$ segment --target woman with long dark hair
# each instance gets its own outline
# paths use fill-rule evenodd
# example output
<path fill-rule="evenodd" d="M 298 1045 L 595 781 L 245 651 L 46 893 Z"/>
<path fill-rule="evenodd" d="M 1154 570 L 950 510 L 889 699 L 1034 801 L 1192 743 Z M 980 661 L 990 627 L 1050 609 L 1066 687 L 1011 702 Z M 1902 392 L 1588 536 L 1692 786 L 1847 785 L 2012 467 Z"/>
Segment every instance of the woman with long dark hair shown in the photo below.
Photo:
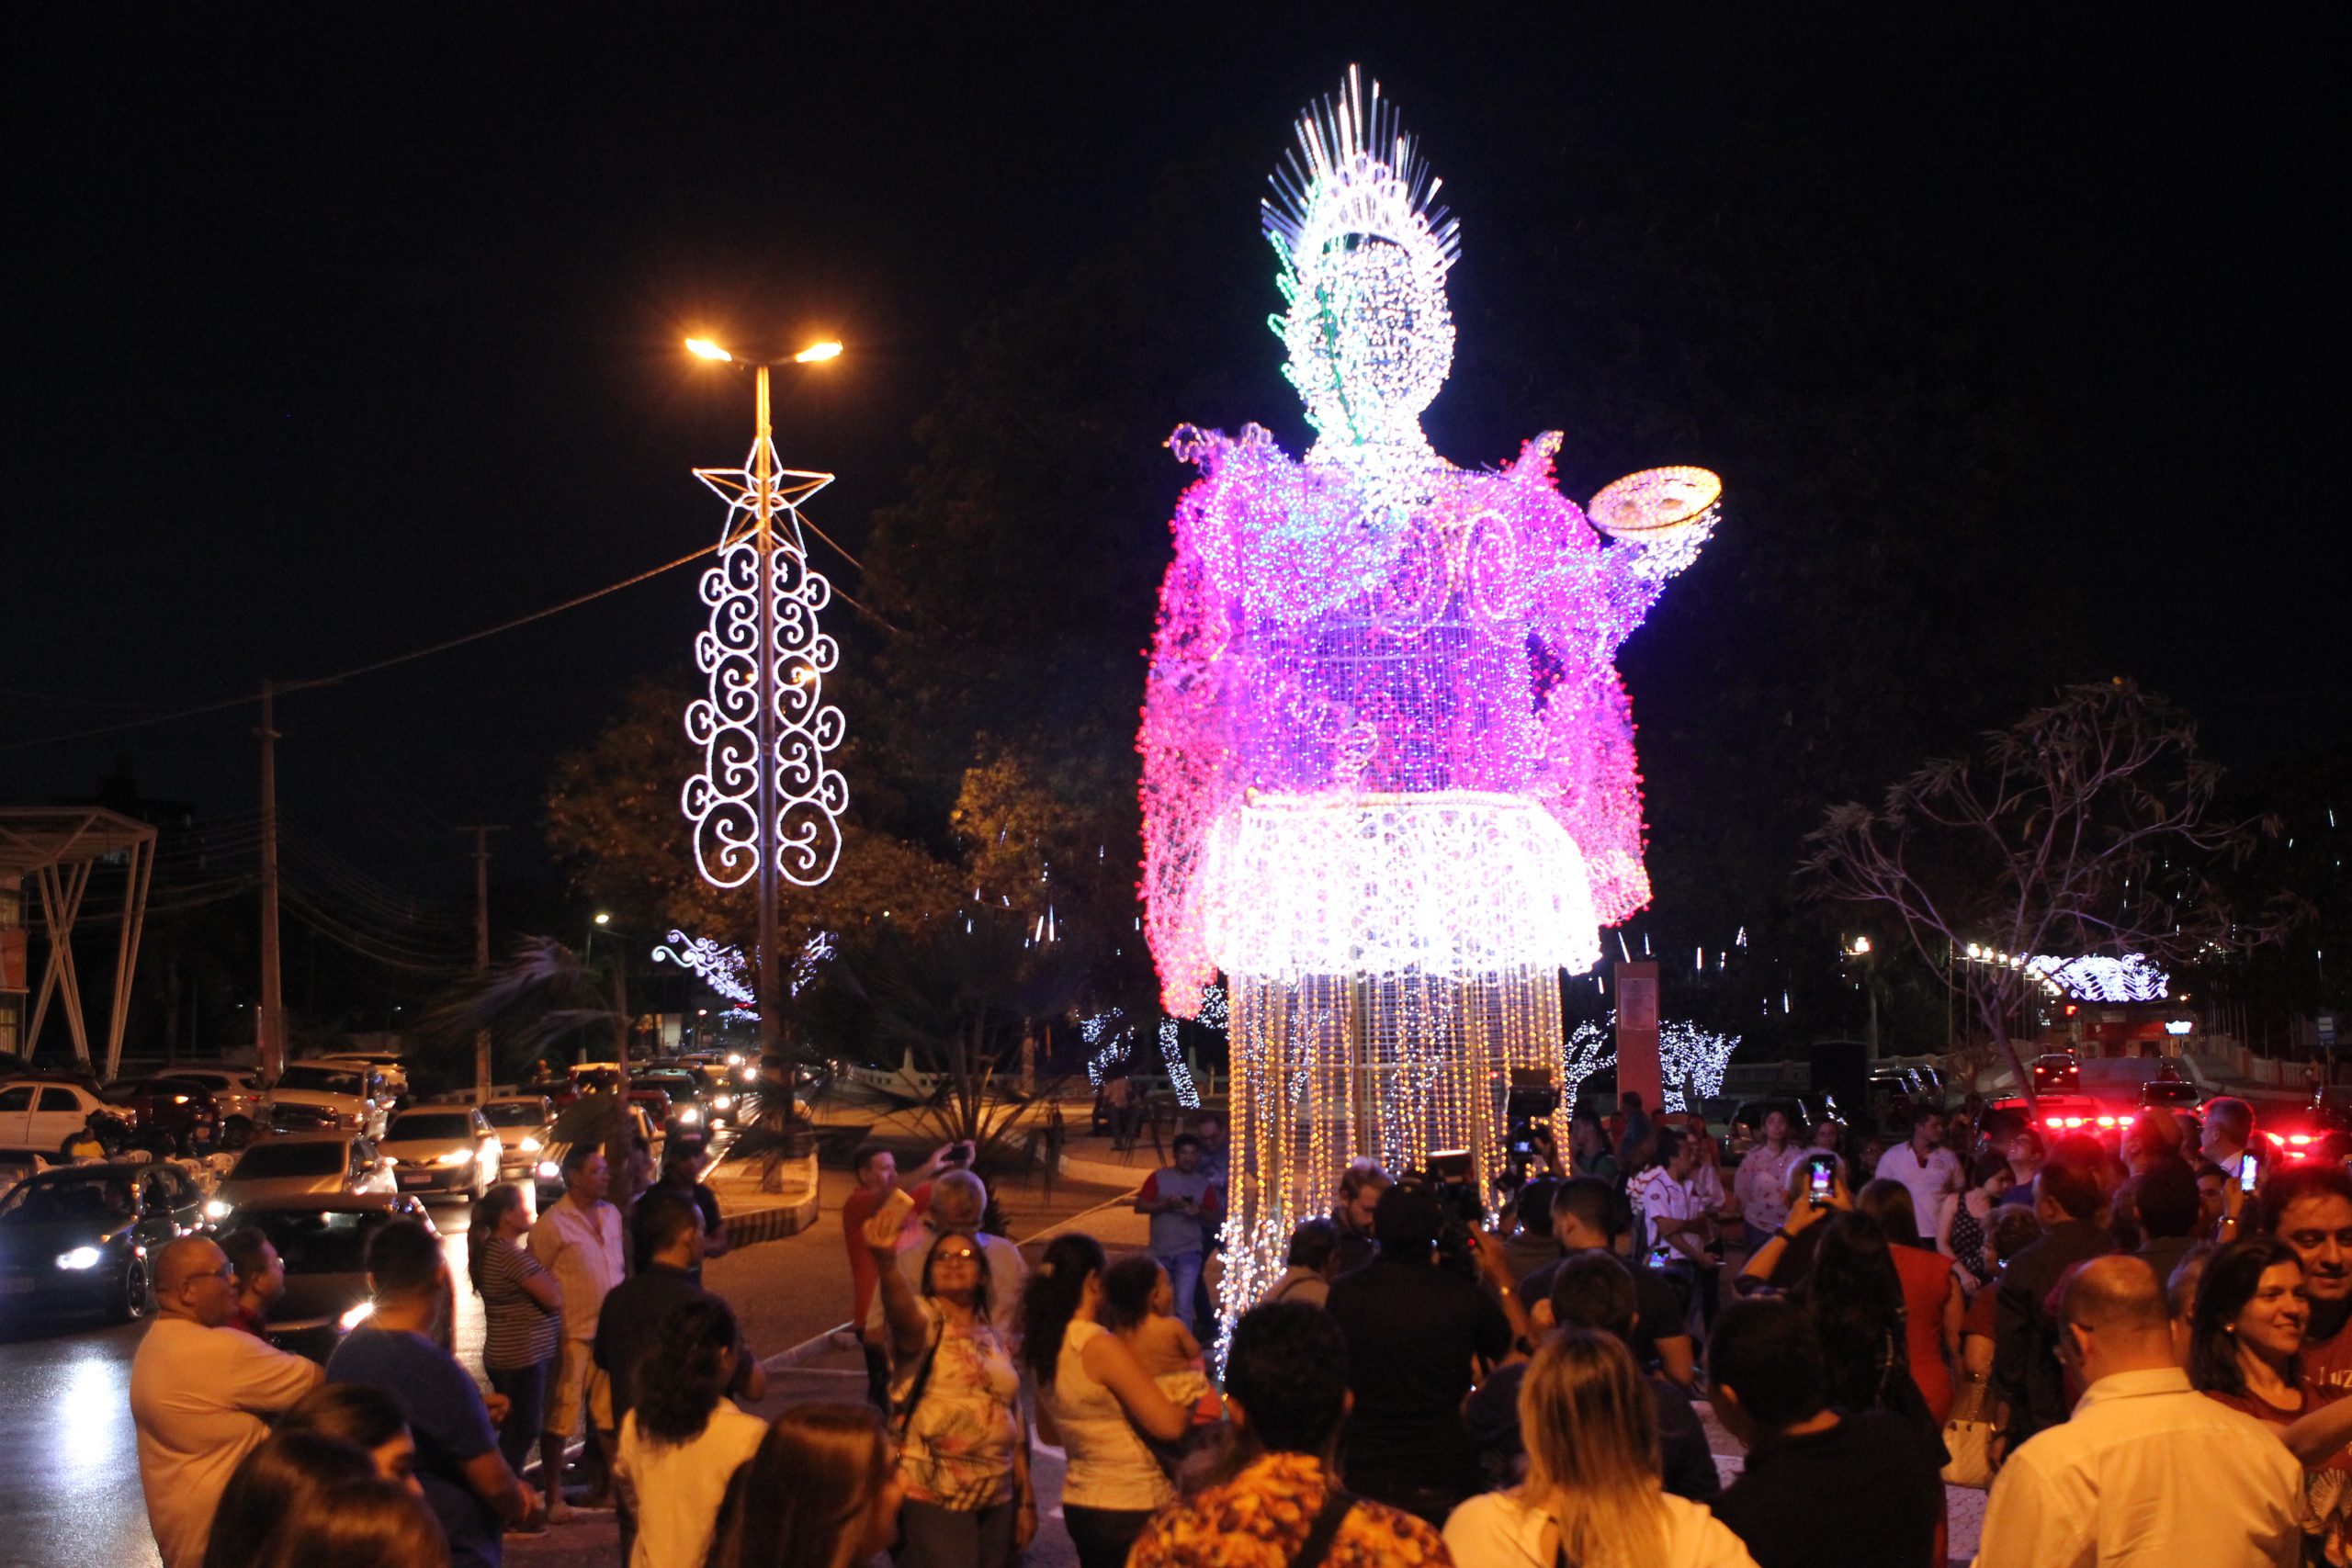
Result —
<path fill-rule="evenodd" d="M 1907 1317 L 1901 1282 L 1884 1227 L 1872 1214 L 1853 1210 L 1828 1219 L 1809 1275 L 1794 1294 L 1814 1320 L 1823 1351 L 1832 1405 L 1852 1411 L 1884 1409 L 1904 1416 L 1919 1431 L 1939 1469 L 1947 1461 L 1938 1420 L 1932 1416 L 1909 1369 Z"/>
<path fill-rule="evenodd" d="M 2226 1245 L 2206 1263 L 2196 1288 L 2189 1336 L 2188 1371 L 2192 1386 L 2275 1428 L 2305 1469 L 2305 1562 L 2340 1563 L 2352 1557 L 2352 1403 L 2337 1390 L 2305 1380 L 2300 1359 L 2311 1309 L 2302 1268 L 2293 1248 L 2276 1236 L 2257 1235 Z"/>
<path fill-rule="evenodd" d="M 1064 1516 L 1082 1568 L 1117 1568 L 1154 1510 L 1174 1498 L 1174 1489 L 1143 1437 L 1170 1440 L 1184 1434 L 1189 1413 L 1165 1397 L 1132 1348 L 1105 1325 L 1105 1252 L 1092 1237 L 1072 1234 L 1055 1238 L 1024 1290 L 1023 1360 L 1035 1375 L 1042 1435 L 1062 1446 L 1069 1459 L 1062 1498 Z"/>
<path fill-rule="evenodd" d="M 891 1366 L 891 1395 L 902 1489 L 900 1568 L 1007 1568 L 1036 1532 L 1036 1501 L 1030 1483 L 1024 1427 L 1019 1409 L 1019 1376 L 1010 1351 L 990 1324 L 990 1279 L 986 1253 L 972 1235 L 952 1231 L 940 1235 L 926 1251 L 918 1285 L 910 1286 L 897 1265 L 897 1244 L 906 1208 L 887 1201 L 867 1226 L 865 1240 L 877 1264 Z"/>
<path fill-rule="evenodd" d="M 500 1182 L 472 1204 L 467 1235 L 469 1280 L 485 1305 L 484 1369 L 492 1388 L 510 1400 L 510 1410 L 500 1430 L 499 1446 L 510 1468 L 520 1477 L 542 1427 L 548 1376 L 561 1337 L 561 1290 L 554 1275 L 520 1243 L 534 1220 L 521 1185 Z M 545 1479 L 546 1500 L 551 1511 L 560 1500 L 558 1477 L 550 1472 Z"/>
<path fill-rule="evenodd" d="M 2005 1154 L 1989 1148 L 1976 1155 L 1969 1168 L 1968 1187 L 1943 1199 L 1935 1223 L 1937 1249 L 1955 1261 L 1964 1290 L 1971 1295 L 1992 1281 L 1996 1271 L 1989 1247 L 1990 1228 L 1996 1213 L 2014 1181 L 2013 1170 Z"/>
<path fill-rule="evenodd" d="M 1953 1369 L 1958 1363 L 1965 1303 L 1954 1264 L 1920 1237 L 1911 1191 L 1899 1180 L 1879 1179 L 1867 1183 L 1856 1198 L 1857 1211 L 1876 1217 L 1884 1232 L 1900 1286 L 1905 1312 L 1906 1359 L 1913 1378 L 1939 1428 L 1950 1414 L 1954 1395 Z"/>
<path fill-rule="evenodd" d="M 897 1459 L 879 1415 L 867 1404 L 812 1404 L 792 1407 L 777 1418 L 751 1461 L 739 1467 L 728 1488 L 704 1568 L 851 1568 L 888 1547 L 897 1530 L 901 1502 Z"/>
<path fill-rule="evenodd" d="M 635 1403 L 623 1418 L 616 1448 L 616 1480 L 635 1517 L 637 1533 L 630 1568 L 700 1568 L 730 1475 L 758 1450 L 767 1433 L 766 1423 L 741 1410 L 727 1397 L 746 1352 L 734 1313 L 723 1299 L 708 1295 L 682 1302 L 670 1310 L 637 1371 Z"/>
<path fill-rule="evenodd" d="M 313 1431 L 275 1432 L 239 1461 L 214 1512 L 203 1568 L 247 1568 L 264 1556 L 289 1514 L 350 1483 L 377 1477 L 377 1466 L 368 1453 L 354 1444 Z"/>

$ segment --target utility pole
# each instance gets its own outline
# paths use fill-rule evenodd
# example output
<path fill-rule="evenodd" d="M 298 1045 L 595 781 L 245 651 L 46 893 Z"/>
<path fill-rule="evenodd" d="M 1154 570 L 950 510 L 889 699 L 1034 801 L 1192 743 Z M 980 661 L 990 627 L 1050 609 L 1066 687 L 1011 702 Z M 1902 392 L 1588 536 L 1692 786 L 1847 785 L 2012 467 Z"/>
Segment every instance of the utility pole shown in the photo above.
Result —
<path fill-rule="evenodd" d="M 487 899 L 488 833 L 505 829 L 500 825 L 474 825 L 458 829 L 474 834 L 476 871 L 476 970 L 478 978 L 486 982 L 490 966 L 490 931 Z M 475 1038 L 475 1091 L 477 1103 L 486 1103 L 491 1097 L 492 1083 L 492 1038 L 487 1028 L 477 1031 Z"/>
<path fill-rule="evenodd" d="M 262 685 L 259 735 L 261 752 L 261 857 L 260 1001 L 256 1021 L 257 1069 L 265 1084 L 274 1084 L 285 1069 L 287 1046 L 282 999 L 278 910 L 279 879 L 274 742 L 279 737 L 274 727 L 273 685 L 266 680 Z"/>

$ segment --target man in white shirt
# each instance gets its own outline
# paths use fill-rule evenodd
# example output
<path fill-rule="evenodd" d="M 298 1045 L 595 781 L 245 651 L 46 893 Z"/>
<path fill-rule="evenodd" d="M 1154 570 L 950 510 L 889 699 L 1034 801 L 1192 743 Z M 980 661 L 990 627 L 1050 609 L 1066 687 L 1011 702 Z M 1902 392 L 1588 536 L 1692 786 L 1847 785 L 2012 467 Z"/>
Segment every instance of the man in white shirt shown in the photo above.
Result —
<path fill-rule="evenodd" d="M 592 1438 L 609 1478 L 616 1437 L 607 1376 L 594 1365 L 593 1348 L 604 1298 L 625 1276 L 622 1228 L 617 1210 L 603 1199 L 609 1180 L 605 1158 L 594 1145 L 582 1143 L 567 1151 L 562 1166 L 567 1192 L 541 1214 L 529 1232 L 527 1246 L 532 1256 L 555 1275 L 562 1293 L 563 1336 L 545 1407 L 541 1436 L 542 1462 L 547 1475 L 561 1477 L 565 1446 L 585 1404 Z M 571 1513 L 560 1483 L 549 1488 L 548 1520 L 561 1523 Z"/>
<path fill-rule="evenodd" d="M 2192 1390 L 2176 1358 L 2163 1289 L 2143 1261 L 2114 1255 L 2083 1264 L 2064 1288 L 2060 1355 L 2086 1390 L 2068 1421 L 2035 1435 L 2007 1459 L 1990 1491 L 1976 1568 L 2174 1568 L 2184 1563 L 2291 1565 L 2301 1560 L 2302 1468 L 2278 1437 L 2257 1422 Z"/>
<path fill-rule="evenodd" d="M 1898 1180 L 1909 1190 L 1921 1235 L 1932 1237 L 1944 1196 L 1961 1188 L 1961 1171 L 1957 1156 L 1940 1145 L 1944 1119 L 1939 1111 L 1923 1108 L 1915 1115 L 1909 1141 L 1882 1155 L 1873 1173 L 1876 1179 Z"/>
<path fill-rule="evenodd" d="M 241 1460 L 268 1436 L 267 1417 L 283 1412 L 320 1384 L 324 1374 L 315 1363 L 277 1350 L 253 1335 L 227 1326 L 236 1303 L 233 1267 L 213 1241 L 193 1235 L 171 1243 L 155 1258 L 155 1289 L 159 1313 L 133 1359 L 130 1391 L 142 1490 L 164 1568 L 199 1568 L 220 1495 Z"/>
<path fill-rule="evenodd" d="M 1629 1186 L 1629 1198 L 1644 1221 L 1642 1238 L 1647 1252 L 1665 1251 L 1667 1262 L 1681 1262 L 1695 1268 L 1713 1262 L 1703 1250 L 1702 1209 L 1689 1185 L 1698 1165 L 1698 1152 L 1689 1135 L 1675 1128 L 1659 1127 L 1654 1134 L 1657 1163 L 1643 1170 Z"/>

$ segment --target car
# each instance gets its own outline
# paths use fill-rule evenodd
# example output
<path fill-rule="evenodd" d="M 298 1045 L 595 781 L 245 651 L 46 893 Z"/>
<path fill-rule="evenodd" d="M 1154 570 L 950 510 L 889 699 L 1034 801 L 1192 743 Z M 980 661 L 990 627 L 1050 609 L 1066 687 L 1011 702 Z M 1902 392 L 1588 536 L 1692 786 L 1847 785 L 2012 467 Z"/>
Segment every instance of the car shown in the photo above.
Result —
<path fill-rule="evenodd" d="M 501 1142 L 480 1109 L 469 1105 L 426 1106 L 405 1109 L 393 1118 L 377 1151 L 391 1171 L 399 1190 L 411 1193 L 459 1192 L 477 1198 L 486 1193 L 499 1179 L 503 1153 Z"/>
<path fill-rule="evenodd" d="M 329 1054 L 308 1059 L 317 1064 L 344 1068 L 364 1068 L 373 1071 L 381 1080 L 391 1102 L 405 1103 L 410 1092 L 404 1057 L 390 1052 L 350 1051 Z"/>
<path fill-rule="evenodd" d="M 667 1120 L 670 1127 L 695 1135 L 702 1135 L 715 1118 L 713 1098 L 698 1075 L 673 1068 L 653 1068 L 632 1076 L 632 1089 L 657 1089 L 668 1096 L 672 1103 Z"/>
<path fill-rule="evenodd" d="M 2149 1109 L 2185 1110 L 2197 1108 L 2203 1097 L 2194 1084 L 2181 1079 L 2156 1077 L 2141 1084 L 2137 1096 L 2139 1106 Z"/>
<path fill-rule="evenodd" d="M 288 1201 L 367 1192 L 392 1192 L 398 1189 L 394 1178 L 368 1139 L 346 1131 L 277 1135 L 260 1140 L 242 1153 L 207 1207 L 207 1213 L 216 1219 L 238 1206 L 254 1202 Z"/>
<path fill-rule="evenodd" d="M 187 1155 L 217 1146 L 222 1123 L 220 1108 L 209 1091 L 192 1080 L 172 1076 L 120 1080 L 107 1087 L 102 1094 L 107 1102 L 123 1111 L 130 1123 L 134 1141 L 146 1146 L 160 1139 L 175 1153 Z"/>
<path fill-rule="evenodd" d="M 153 1256 L 172 1241 L 207 1227 L 198 1193 L 187 1171 L 166 1162 L 81 1165 L 45 1172 L 19 1183 L 0 1201 L 0 1318 L 12 1322 L 74 1314 L 97 1314 L 120 1324 L 144 1316 L 153 1305 L 151 1269 Z"/>
<path fill-rule="evenodd" d="M 500 1171 L 502 1178 L 529 1178 L 551 1137 L 555 1109 L 546 1097 L 528 1093 L 493 1099 L 481 1104 L 482 1113 L 501 1143 Z"/>
<path fill-rule="evenodd" d="M 0 1150 L 24 1151 L 50 1156 L 60 1156 L 66 1143 L 82 1134 L 93 1113 L 115 1114 L 92 1082 L 79 1077 L 41 1076 L 17 1079 L 0 1087 Z"/>
<path fill-rule="evenodd" d="M 309 1104 L 334 1111 L 337 1126 L 375 1138 L 383 1135 L 393 1098 L 381 1077 L 371 1066 L 307 1062 L 289 1065 L 271 1089 L 272 1106 Z"/>
<path fill-rule="evenodd" d="M 248 1132 L 256 1132 L 268 1123 L 269 1100 L 254 1074 L 240 1070 L 206 1067 L 171 1069 L 165 1076 L 195 1083 L 211 1095 L 220 1111 L 224 1137 L 230 1135 L 238 1121 L 246 1122 Z"/>
<path fill-rule="evenodd" d="M 2081 1089 L 2080 1063 L 2073 1051 L 2061 1051 L 2038 1055 L 2030 1066 L 2036 1097 L 2057 1093 L 2073 1093 Z"/>
<path fill-rule="evenodd" d="M 542 1212 L 565 1194 L 560 1164 L 571 1145 L 561 1142 L 549 1142 L 533 1173 L 537 1208 Z M 646 1141 L 655 1168 L 659 1169 L 666 1144 L 666 1134 L 642 1105 L 632 1103 L 628 1107 L 633 1136 Z"/>
<path fill-rule="evenodd" d="M 220 1223 L 223 1233 L 250 1226 L 266 1234 L 286 1266 L 286 1292 L 273 1309 L 266 1337 L 277 1348 L 323 1362 L 342 1337 L 373 1310 L 366 1269 L 367 1247 L 378 1231 L 395 1219 L 412 1219 L 435 1228 L 421 1201 L 411 1194 L 370 1192 L 310 1199 L 249 1202 L 227 1212 Z"/>

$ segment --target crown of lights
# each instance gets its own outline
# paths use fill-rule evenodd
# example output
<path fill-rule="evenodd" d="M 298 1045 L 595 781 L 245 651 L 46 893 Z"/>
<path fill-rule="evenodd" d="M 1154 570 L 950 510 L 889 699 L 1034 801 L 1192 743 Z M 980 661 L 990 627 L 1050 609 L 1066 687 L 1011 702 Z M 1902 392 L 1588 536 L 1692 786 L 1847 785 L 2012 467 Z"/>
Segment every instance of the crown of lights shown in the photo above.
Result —
<path fill-rule="evenodd" d="M 1439 186 L 1375 81 L 1367 100 L 1360 73 L 1351 65 L 1340 93 L 1306 110 L 1296 124 L 1297 145 L 1271 178 L 1275 196 L 1261 202 L 1261 227 L 1282 262 L 1277 282 L 1290 309 L 1269 321 L 1289 353 L 1283 372 L 1305 400 L 1309 421 L 1325 438 L 1317 454 L 1349 460 L 1397 450 L 1428 457 L 1417 422 L 1450 370 L 1454 334 L 1445 295 L 1445 275 L 1459 254 L 1458 224 L 1430 204 Z"/>

